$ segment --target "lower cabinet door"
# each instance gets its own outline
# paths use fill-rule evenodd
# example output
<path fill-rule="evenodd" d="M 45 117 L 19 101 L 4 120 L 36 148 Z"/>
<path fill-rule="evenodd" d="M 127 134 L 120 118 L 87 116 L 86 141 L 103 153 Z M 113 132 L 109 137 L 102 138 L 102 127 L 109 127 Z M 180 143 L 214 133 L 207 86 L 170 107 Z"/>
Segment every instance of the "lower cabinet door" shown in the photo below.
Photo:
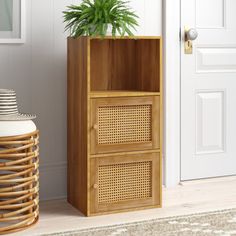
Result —
<path fill-rule="evenodd" d="M 160 160 L 159 153 L 148 153 L 144 154 L 128 154 L 112 156 L 90 158 L 90 210 L 91 214 L 101 213 L 113 211 L 117 211 L 127 209 L 141 208 L 159 206 L 161 205 L 161 181 Z"/>

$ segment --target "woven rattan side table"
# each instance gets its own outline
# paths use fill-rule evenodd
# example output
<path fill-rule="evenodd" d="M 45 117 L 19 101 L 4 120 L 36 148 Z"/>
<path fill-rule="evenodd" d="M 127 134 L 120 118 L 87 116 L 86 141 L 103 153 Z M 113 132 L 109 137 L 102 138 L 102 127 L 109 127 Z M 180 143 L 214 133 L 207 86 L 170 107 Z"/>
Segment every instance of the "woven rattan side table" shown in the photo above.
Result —
<path fill-rule="evenodd" d="M 38 204 L 39 200 L 39 181 L 38 183 L 39 172 L 38 168 L 39 164 L 39 149 L 38 145 L 39 141 L 39 132 L 37 130 L 33 132 L 21 135 L 4 137 L 0 137 L 0 234 L 10 233 L 25 229 L 33 225 L 38 221 L 39 213 L 39 208 Z"/>

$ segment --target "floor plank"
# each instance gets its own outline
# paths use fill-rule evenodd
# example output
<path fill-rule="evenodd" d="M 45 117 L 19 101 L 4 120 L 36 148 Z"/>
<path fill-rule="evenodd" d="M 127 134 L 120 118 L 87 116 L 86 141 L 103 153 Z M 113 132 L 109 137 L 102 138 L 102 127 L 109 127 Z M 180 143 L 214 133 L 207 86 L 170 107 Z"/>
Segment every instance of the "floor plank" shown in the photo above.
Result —
<path fill-rule="evenodd" d="M 218 178 L 207 180 L 201 180 L 185 182 L 173 188 L 164 188 L 163 193 L 163 209 L 155 209 L 124 213 L 115 214 L 103 216 L 89 217 L 85 217 L 79 212 L 67 203 L 66 200 L 61 200 L 42 202 L 40 209 L 40 220 L 38 224 L 28 230 L 19 233 L 11 234 L 13 236 L 32 236 L 41 235 L 47 233 L 51 233 L 62 232 L 81 229 L 118 224 L 127 223 L 151 219 L 180 215 L 197 213 L 225 209 L 236 208 L 236 177 L 227 177 L 223 178 Z"/>

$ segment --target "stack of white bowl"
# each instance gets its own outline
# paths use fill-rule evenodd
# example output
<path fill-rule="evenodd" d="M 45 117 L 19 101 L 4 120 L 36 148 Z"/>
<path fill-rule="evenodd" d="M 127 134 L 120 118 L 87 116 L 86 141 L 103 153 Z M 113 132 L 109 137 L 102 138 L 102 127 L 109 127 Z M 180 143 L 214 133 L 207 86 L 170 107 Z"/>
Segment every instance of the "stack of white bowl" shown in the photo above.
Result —
<path fill-rule="evenodd" d="M 16 114 L 18 113 L 18 109 L 17 104 L 16 95 L 15 91 L 11 90 L 4 89 L 0 89 L 0 115 L 9 115 Z"/>

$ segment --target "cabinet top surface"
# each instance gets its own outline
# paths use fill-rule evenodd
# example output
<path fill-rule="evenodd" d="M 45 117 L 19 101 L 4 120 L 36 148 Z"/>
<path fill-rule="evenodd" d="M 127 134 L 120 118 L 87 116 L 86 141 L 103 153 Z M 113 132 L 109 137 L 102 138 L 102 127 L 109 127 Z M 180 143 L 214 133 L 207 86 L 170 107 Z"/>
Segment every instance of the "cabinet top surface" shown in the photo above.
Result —
<path fill-rule="evenodd" d="M 114 36 L 116 37 L 111 36 L 107 36 L 103 37 L 104 38 L 98 36 L 98 37 L 82 36 L 81 36 L 77 38 L 69 37 L 67 38 L 69 39 L 73 39 L 75 40 L 81 38 L 86 38 L 90 40 L 99 39 L 103 40 L 104 39 L 115 39 L 113 40 L 120 39 L 127 39 L 125 40 L 130 39 L 134 40 L 137 39 L 159 39 L 159 40 L 163 37 L 159 36 L 122 36 L 124 37 L 120 36 Z"/>

